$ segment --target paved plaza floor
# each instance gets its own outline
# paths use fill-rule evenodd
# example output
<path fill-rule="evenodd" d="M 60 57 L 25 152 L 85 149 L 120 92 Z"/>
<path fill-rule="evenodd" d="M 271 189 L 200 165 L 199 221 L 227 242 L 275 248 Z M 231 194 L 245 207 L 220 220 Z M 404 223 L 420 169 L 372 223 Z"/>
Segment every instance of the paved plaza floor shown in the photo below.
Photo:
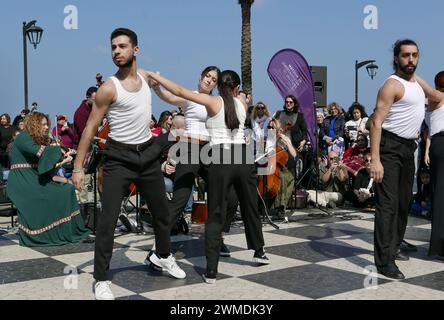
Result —
<path fill-rule="evenodd" d="M 201 276 L 205 267 L 203 225 L 191 225 L 190 234 L 172 237 L 172 248 L 179 265 L 188 274 L 186 279 L 178 280 L 153 270 L 142 263 L 153 244 L 154 234 L 116 234 L 113 258 L 111 264 L 112 289 L 117 299 L 128 300 L 148 299 L 153 300 L 367 300 L 444 299 L 444 262 L 427 258 L 427 253 L 430 230 L 430 221 L 410 216 L 406 240 L 417 246 L 418 251 L 410 254 L 410 261 L 396 262 L 407 279 L 397 282 L 374 273 L 373 254 L 373 236 L 374 214 L 370 212 L 352 212 L 345 210 L 337 210 L 327 215 L 316 209 L 294 212 L 288 224 L 279 224 L 280 229 L 276 230 L 268 224 L 263 225 L 267 254 L 271 261 L 271 265 L 259 266 L 252 262 L 253 251 L 247 249 L 242 223 L 234 223 L 230 234 L 225 236 L 225 242 L 231 251 L 231 257 L 220 259 L 218 280 L 213 286 L 203 283 Z M 0 234 L 0 300 L 93 300 L 93 270 L 94 244 L 83 243 L 49 248 L 27 248 L 19 246 L 18 236 L 12 232 Z M 2 219 L 0 226 L 8 226 L 8 219 Z M 355 219 L 345 219 L 351 214 Z"/>

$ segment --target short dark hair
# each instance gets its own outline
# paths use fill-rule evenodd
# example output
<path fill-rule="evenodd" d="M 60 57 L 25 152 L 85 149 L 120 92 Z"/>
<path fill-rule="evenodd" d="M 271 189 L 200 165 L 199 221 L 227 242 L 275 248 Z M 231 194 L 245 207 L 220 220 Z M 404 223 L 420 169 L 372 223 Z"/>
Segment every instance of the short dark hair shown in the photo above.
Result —
<path fill-rule="evenodd" d="M 401 51 L 401 47 L 407 45 L 413 45 L 417 47 L 419 52 L 419 48 L 416 42 L 410 39 L 405 39 L 396 41 L 393 46 L 393 50 L 394 58 L 397 57 L 398 57 Z M 398 69 L 397 68 L 397 64 L 394 59 L 393 62 L 394 70 Z"/>
<path fill-rule="evenodd" d="M 441 71 L 436 75 L 434 81 L 436 89 L 437 88 L 444 88 L 444 71 Z"/>
<path fill-rule="evenodd" d="M 138 46 L 138 38 L 137 34 L 133 31 L 129 29 L 125 28 L 118 28 L 113 31 L 111 35 L 111 41 L 115 38 L 122 35 L 127 36 L 129 37 L 133 46 Z"/>
<path fill-rule="evenodd" d="M 7 122 L 9 125 L 11 121 L 11 118 L 9 114 L 5 113 L 1 115 L 0 116 L 1 119 L 4 115 L 5 118 L 6 116 Z"/>
<path fill-rule="evenodd" d="M 92 94 L 98 91 L 98 88 L 96 87 L 91 87 L 87 90 L 86 95 L 86 97 L 89 98 L 93 95 Z"/>

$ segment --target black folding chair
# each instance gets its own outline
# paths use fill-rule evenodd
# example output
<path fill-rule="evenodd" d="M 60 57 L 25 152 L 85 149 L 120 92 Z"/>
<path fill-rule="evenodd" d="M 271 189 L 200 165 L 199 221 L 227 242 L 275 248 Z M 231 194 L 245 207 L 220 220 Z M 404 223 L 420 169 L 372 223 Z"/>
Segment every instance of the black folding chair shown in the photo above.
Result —
<path fill-rule="evenodd" d="M 10 199 L 7 197 L 6 192 L 6 186 L 7 185 L 4 184 L 0 185 L 0 216 L 5 217 L 10 217 L 11 219 L 11 228 L 15 227 L 14 226 L 14 217 L 17 216 L 17 210 L 14 206 Z"/>

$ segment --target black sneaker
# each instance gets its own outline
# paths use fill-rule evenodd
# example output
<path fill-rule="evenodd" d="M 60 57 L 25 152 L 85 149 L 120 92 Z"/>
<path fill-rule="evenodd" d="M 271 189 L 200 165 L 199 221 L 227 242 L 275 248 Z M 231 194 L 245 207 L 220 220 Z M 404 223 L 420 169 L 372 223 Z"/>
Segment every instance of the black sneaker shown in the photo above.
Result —
<path fill-rule="evenodd" d="M 227 246 L 226 246 L 223 241 L 220 249 L 220 256 L 223 257 L 230 257 L 231 255 L 231 253 Z"/>
<path fill-rule="evenodd" d="M 401 280 L 405 279 L 405 277 L 403 273 L 395 266 L 388 266 L 384 267 L 381 267 L 377 268 L 378 273 L 384 275 L 385 277 L 397 280 Z"/>
<path fill-rule="evenodd" d="M 408 241 L 403 240 L 400 246 L 400 248 L 402 251 L 411 252 L 417 252 L 418 250 L 416 246 L 407 242 Z"/>
<path fill-rule="evenodd" d="M 396 252 L 395 260 L 402 261 L 409 261 L 409 256 L 401 252 L 401 250 L 398 250 L 397 254 Z"/>
<path fill-rule="evenodd" d="M 217 272 L 213 271 L 205 271 L 207 272 L 203 274 L 202 277 L 205 283 L 210 284 L 215 284 L 216 282 L 216 278 Z"/>
<path fill-rule="evenodd" d="M 266 265 L 270 264 L 270 262 L 268 258 L 265 253 L 264 249 L 262 248 L 256 251 L 255 251 L 254 255 L 253 260 L 260 265 Z"/>

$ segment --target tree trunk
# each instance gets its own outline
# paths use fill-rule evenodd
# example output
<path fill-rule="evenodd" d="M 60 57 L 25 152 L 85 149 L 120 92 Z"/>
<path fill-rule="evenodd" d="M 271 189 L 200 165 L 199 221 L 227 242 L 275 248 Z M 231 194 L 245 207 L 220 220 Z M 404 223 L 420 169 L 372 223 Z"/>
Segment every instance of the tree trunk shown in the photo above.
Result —
<path fill-rule="evenodd" d="M 252 65 L 251 32 L 251 6 L 254 1 L 248 0 L 241 0 L 240 2 L 242 10 L 242 32 L 241 55 L 241 73 L 243 90 L 248 93 L 253 94 L 252 89 Z"/>

